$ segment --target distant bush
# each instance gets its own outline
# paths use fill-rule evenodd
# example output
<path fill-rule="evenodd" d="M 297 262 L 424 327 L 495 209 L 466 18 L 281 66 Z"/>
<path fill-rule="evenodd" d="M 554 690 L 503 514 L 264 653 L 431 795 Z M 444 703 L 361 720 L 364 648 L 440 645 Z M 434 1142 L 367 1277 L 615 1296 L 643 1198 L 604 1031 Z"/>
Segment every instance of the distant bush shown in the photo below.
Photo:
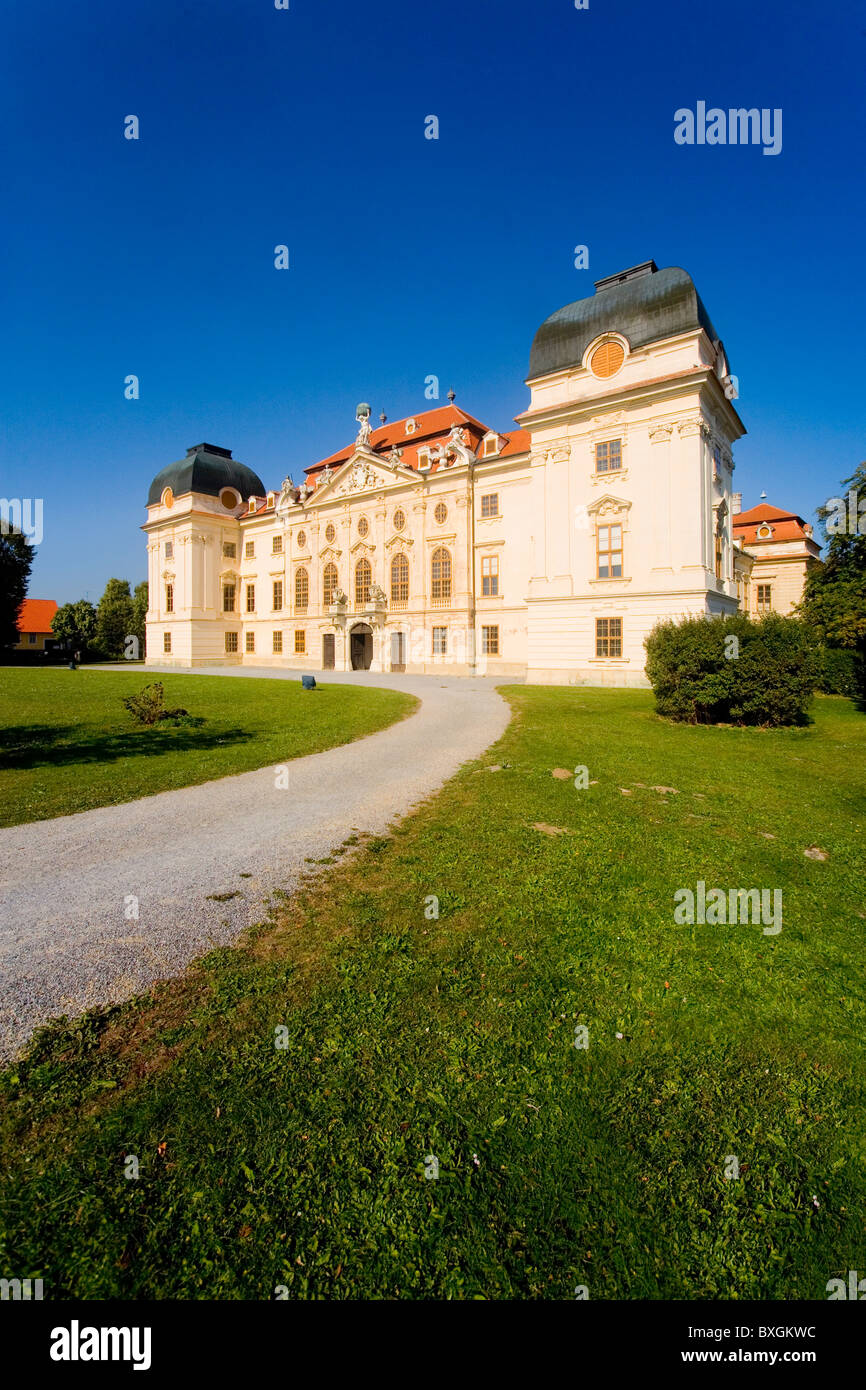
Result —
<path fill-rule="evenodd" d="M 176 724 L 189 724 L 198 725 L 205 722 L 201 719 L 195 719 L 182 707 L 167 709 L 164 702 L 164 687 L 161 681 L 142 688 L 137 694 L 123 698 L 122 703 L 129 713 L 140 723 L 147 726 L 152 726 L 159 722 L 170 720 Z"/>
<path fill-rule="evenodd" d="M 816 688 L 823 693 L 855 697 L 859 692 L 859 664 L 857 651 L 849 649 L 821 646 L 816 649 Z"/>
<path fill-rule="evenodd" d="M 728 617 L 710 618 L 696 617 L 658 625 L 646 639 L 647 675 L 655 693 L 657 712 L 671 719 L 693 723 L 775 726 L 805 723 L 815 683 L 816 661 L 807 630 L 800 620 L 771 614 L 757 622 L 740 613 Z"/>

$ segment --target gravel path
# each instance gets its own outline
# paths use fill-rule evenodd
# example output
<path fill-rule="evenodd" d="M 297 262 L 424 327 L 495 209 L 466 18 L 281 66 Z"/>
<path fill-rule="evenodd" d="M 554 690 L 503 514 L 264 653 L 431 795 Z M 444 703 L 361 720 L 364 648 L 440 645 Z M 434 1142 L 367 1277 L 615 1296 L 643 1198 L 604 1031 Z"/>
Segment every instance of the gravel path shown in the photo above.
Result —
<path fill-rule="evenodd" d="M 13 1057 L 37 1025 L 60 1013 L 76 1016 L 91 1006 L 122 1001 L 159 979 L 177 975 L 202 951 L 233 941 L 243 928 L 263 918 L 266 903 L 275 888 L 291 891 L 306 870 L 305 858 L 323 858 L 353 832 L 380 833 L 448 779 L 465 760 L 479 756 L 506 728 L 510 710 L 489 679 L 316 672 L 318 682 L 360 682 L 407 691 L 422 699 L 420 711 L 395 726 L 347 745 L 289 762 L 289 790 L 277 790 L 273 767 L 62 818 L 0 830 L 0 1059 Z M 298 679 L 296 673 L 217 669 L 201 673 Z M 138 920 L 126 918 L 128 894 L 138 899 Z M 220 903 L 212 895 L 239 894 Z"/>

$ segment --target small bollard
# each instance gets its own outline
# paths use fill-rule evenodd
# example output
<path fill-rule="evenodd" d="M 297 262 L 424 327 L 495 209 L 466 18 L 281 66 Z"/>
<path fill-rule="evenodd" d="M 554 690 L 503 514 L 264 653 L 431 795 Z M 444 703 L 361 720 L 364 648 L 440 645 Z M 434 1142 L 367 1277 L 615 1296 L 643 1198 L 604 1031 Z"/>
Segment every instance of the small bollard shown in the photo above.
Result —
<path fill-rule="evenodd" d="M 311 690 L 316 689 L 316 681 L 314 677 L 310 675 L 302 675 L 301 679 L 302 687 L 307 690 Z"/>

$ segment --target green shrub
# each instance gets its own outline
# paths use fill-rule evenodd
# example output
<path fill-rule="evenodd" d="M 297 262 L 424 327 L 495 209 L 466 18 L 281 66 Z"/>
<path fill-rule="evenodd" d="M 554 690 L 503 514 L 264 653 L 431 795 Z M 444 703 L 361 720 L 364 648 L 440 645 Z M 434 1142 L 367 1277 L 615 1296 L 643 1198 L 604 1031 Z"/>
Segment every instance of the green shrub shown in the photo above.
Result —
<path fill-rule="evenodd" d="M 134 695 L 123 698 L 122 703 L 129 713 L 140 723 L 146 726 L 152 726 L 161 721 L 171 721 L 176 724 L 188 723 L 199 724 L 204 720 L 194 720 L 182 706 L 166 710 L 164 702 L 164 687 L 162 682 L 156 682 L 144 687 Z"/>
<path fill-rule="evenodd" d="M 821 646 L 816 650 L 816 688 L 824 694 L 837 694 L 852 697 L 858 694 L 858 658 L 856 652 L 849 649 Z"/>
<path fill-rule="evenodd" d="M 658 625 L 646 639 L 647 675 L 655 693 L 657 712 L 671 719 L 696 723 L 774 726 L 806 723 L 815 680 L 815 657 L 802 621 L 771 614 L 757 622 L 739 613 L 726 617 L 696 617 Z"/>

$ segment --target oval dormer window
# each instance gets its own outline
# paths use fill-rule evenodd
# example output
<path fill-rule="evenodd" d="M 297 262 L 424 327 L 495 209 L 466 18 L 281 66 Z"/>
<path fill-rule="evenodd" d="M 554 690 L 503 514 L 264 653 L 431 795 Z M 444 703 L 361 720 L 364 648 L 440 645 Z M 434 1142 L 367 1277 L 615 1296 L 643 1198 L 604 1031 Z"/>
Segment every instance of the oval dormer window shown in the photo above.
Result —
<path fill-rule="evenodd" d="M 228 488 L 224 488 L 220 494 L 220 501 L 222 506 L 227 510 L 234 510 L 241 502 L 240 496 L 234 489 Z"/>
<path fill-rule="evenodd" d="M 161 503 L 166 509 L 170 509 L 172 507 L 174 499 L 173 491 L 170 487 L 166 487 L 163 491 L 161 498 Z"/>
<path fill-rule="evenodd" d="M 757 531 L 757 537 L 760 539 L 768 539 L 772 537 L 772 530 L 770 526 L 766 524 L 762 524 Z"/>
<path fill-rule="evenodd" d="M 623 364 L 625 355 L 622 345 L 614 339 L 603 343 L 593 352 L 590 362 L 590 369 L 597 378 L 608 378 L 615 374 Z"/>

